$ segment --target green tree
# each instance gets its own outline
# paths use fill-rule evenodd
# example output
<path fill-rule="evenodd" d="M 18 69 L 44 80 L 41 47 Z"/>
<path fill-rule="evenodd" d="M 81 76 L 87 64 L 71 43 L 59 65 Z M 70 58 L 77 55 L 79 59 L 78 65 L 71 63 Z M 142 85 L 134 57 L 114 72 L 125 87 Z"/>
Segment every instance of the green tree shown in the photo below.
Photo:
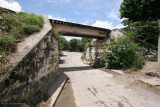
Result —
<path fill-rule="evenodd" d="M 127 25 L 126 22 L 122 21 L 128 26 L 122 29 L 125 31 L 130 31 L 130 30 L 135 32 L 136 33 L 135 36 L 136 37 L 146 42 L 155 46 L 159 45 L 158 44 L 158 40 L 157 42 L 158 38 L 158 35 L 160 31 L 159 26 L 159 22 L 157 21 L 137 21 L 135 22 L 131 21 L 127 22 Z"/>
<path fill-rule="evenodd" d="M 71 39 L 69 43 L 70 44 L 70 48 L 74 51 L 76 51 L 80 49 L 80 40 L 76 39 Z"/>
<path fill-rule="evenodd" d="M 58 46 L 60 51 L 65 50 L 69 48 L 69 43 L 66 39 L 66 38 L 60 36 L 59 39 L 58 43 L 59 41 Z"/>
<path fill-rule="evenodd" d="M 85 51 L 86 49 L 90 44 L 92 39 L 90 38 L 85 38 L 83 37 L 80 42 L 80 49 L 81 51 Z"/>
<path fill-rule="evenodd" d="M 120 11 L 121 15 L 120 18 L 126 18 L 122 23 L 127 26 L 127 27 L 122 30 L 128 31 L 129 30 L 135 31 L 136 35 L 138 38 L 156 46 L 158 45 L 157 39 L 158 41 L 158 35 L 160 31 L 159 26 L 159 21 L 158 21 L 160 18 L 160 1 L 158 0 L 123 0 L 122 4 L 121 5 Z"/>
<path fill-rule="evenodd" d="M 160 1 L 158 0 L 123 0 L 123 1 L 120 8 L 121 18 L 128 18 L 129 20 L 136 21 L 156 20 L 160 18 Z"/>

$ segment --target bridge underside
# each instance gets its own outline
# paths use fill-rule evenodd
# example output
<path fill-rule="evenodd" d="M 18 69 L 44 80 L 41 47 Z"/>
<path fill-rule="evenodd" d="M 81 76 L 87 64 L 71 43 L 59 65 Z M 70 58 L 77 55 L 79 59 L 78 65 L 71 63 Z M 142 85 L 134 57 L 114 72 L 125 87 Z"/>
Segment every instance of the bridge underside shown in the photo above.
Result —
<path fill-rule="evenodd" d="M 56 20 L 50 19 L 52 26 L 53 29 L 57 30 L 60 34 L 60 35 L 69 36 L 83 37 L 96 38 L 105 38 L 109 36 L 110 30 L 108 29 L 99 28 L 90 26 L 83 25 L 74 23 L 67 22 Z"/>

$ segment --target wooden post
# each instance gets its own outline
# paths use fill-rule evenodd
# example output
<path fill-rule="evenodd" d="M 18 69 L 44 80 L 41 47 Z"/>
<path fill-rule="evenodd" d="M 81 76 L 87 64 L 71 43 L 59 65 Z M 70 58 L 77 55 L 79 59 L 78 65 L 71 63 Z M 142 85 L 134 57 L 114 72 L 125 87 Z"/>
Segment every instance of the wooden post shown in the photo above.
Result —
<path fill-rule="evenodd" d="M 160 74 L 160 35 L 159 33 L 158 44 L 158 71 Z"/>

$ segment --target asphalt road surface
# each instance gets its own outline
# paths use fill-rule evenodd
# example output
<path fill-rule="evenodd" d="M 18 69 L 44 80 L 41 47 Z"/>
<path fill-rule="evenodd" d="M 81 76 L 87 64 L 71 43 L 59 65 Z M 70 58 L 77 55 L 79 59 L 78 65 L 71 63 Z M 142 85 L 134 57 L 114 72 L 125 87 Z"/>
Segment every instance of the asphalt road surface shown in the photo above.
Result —
<path fill-rule="evenodd" d="M 64 52 L 64 56 L 62 58 L 61 56 L 60 67 L 60 71 L 65 73 L 69 78 L 69 80 L 66 84 L 58 100 L 55 105 L 55 107 L 160 107 L 160 97 L 159 95 L 140 87 L 138 87 L 128 83 L 127 80 L 121 80 L 114 78 L 114 74 L 106 72 L 96 69 L 94 69 L 87 65 L 82 62 L 80 56 L 81 58 L 82 53 L 74 52 Z"/>

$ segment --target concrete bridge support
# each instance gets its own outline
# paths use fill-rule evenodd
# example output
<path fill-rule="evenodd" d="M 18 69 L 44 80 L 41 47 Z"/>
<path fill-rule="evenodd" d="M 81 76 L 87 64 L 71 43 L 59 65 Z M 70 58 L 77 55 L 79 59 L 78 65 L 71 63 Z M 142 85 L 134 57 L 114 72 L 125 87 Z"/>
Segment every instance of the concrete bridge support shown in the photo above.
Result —
<path fill-rule="evenodd" d="M 101 39 L 103 38 L 97 39 L 93 39 L 91 43 L 91 46 L 87 48 L 86 56 L 86 60 L 92 63 L 94 67 L 100 67 L 104 66 L 105 61 L 104 60 L 103 53 L 105 50 L 106 41 L 108 40 L 108 37 L 105 38 Z"/>
<path fill-rule="evenodd" d="M 87 48 L 86 56 L 86 60 L 90 62 L 96 67 L 100 67 L 104 66 L 105 62 L 103 55 L 103 51 L 104 52 L 106 48 L 104 47 L 108 44 L 110 44 L 111 40 L 111 38 L 116 38 L 123 35 L 125 33 L 119 29 L 113 29 L 109 34 L 109 36 L 104 37 L 106 38 L 93 39 L 90 47 Z"/>

